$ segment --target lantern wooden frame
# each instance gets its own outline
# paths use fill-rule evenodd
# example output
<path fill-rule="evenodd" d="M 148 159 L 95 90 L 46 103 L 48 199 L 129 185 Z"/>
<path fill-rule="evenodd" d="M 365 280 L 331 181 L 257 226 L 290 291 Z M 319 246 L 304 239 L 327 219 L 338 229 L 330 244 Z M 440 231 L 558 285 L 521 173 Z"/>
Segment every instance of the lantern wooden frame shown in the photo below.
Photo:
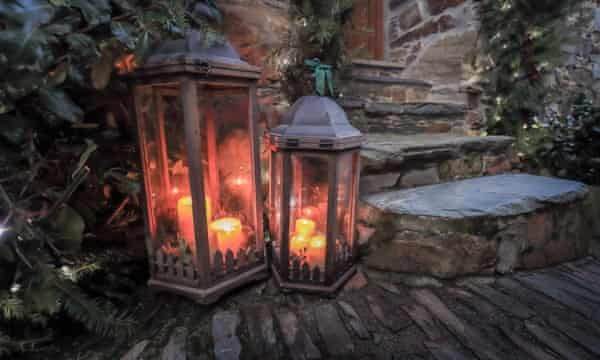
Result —
<path fill-rule="evenodd" d="M 343 110 L 333 101 L 322 97 L 312 96 L 301 98 L 284 118 L 281 126 L 272 130 L 267 140 L 270 151 L 270 172 L 269 203 L 271 230 L 273 249 L 271 270 L 278 284 L 282 289 L 327 294 L 335 293 L 356 271 L 354 263 L 357 253 L 357 235 L 355 227 L 360 169 L 360 146 L 363 139 L 362 134 L 350 125 Z M 321 164 L 327 164 L 326 175 L 327 180 L 326 211 L 326 239 L 324 269 L 317 268 L 310 260 L 302 261 L 299 257 L 291 255 L 292 243 L 291 209 L 293 186 L 303 186 L 295 183 L 292 167 L 295 159 L 320 159 Z M 346 156 L 351 158 L 349 209 L 348 213 L 350 230 L 346 244 L 339 245 L 339 222 L 338 193 L 341 183 L 340 177 L 341 167 Z"/>
<path fill-rule="evenodd" d="M 166 169 L 165 121 L 161 107 L 161 95 L 165 94 L 179 98 L 183 114 L 183 128 L 185 132 L 185 150 L 189 165 L 189 187 L 192 199 L 195 252 L 188 256 L 166 253 L 156 246 L 164 241 L 156 231 L 155 220 L 150 200 L 146 198 L 145 216 L 147 233 L 146 244 L 149 257 L 150 275 L 149 286 L 154 289 L 174 292 L 191 298 L 201 303 L 212 303 L 227 292 L 250 282 L 267 278 L 268 272 L 264 249 L 262 209 L 262 194 L 260 174 L 258 125 L 257 82 L 260 77 L 260 69 L 244 63 L 228 44 L 217 44 L 209 48 L 200 47 L 202 40 L 199 33 L 191 33 L 184 39 L 168 41 L 150 56 L 145 64 L 130 75 L 131 86 L 135 99 L 135 108 L 146 195 L 151 194 L 150 181 L 145 178 L 149 172 L 149 157 L 145 123 L 141 101 L 138 95 L 144 88 L 151 87 L 156 108 L 156 127 L 160 132 L 159 136 L 162 159 L 159 166 Z M 236 255 L 229 251 L 217 254 L 209 243 L 209 235 L 207 215 L 211 210 L 207 208 L 208 189 L 205 189 L 204 178 L 220 176 L 212 172 L 205 174 L 200 155 L 203 151 L 202 136 L 204 130 L 209 144 L 216 135 L 210 133 L 210 120 L 204 121 L 209 115 L 201 114 L 198 98 L 203 90 L 210 87 L 229 88 L 238 90 L 247 95 L 247 126 L 251 149 L 251 192 L 249 203 L 253 202 L 254 246 L 246 252 L 241 250 Z M 215 160 L 214 154 L 208 154 L 207 158 Z M 206 143 L 209 152 L 216 150 Z"/>

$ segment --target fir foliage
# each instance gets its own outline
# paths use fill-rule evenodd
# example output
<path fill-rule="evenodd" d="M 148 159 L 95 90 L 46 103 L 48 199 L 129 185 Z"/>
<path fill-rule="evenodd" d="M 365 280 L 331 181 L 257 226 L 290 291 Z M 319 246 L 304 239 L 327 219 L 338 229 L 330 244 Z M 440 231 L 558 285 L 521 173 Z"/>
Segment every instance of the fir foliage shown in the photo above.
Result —
<path fill-rule="evenodd" d="M 557 113 L 553 113 L 541 120 L 536 121 L 524 131 L 521 141 L 526 156 L 538 167 L 549 171 L 551 175 L 582 181 L 588 184 L 600 185 L 600 107 L 581 94 L 573 104 L 570 113 L 564 117 Z"/>
<path fill-rule="evenodd" d="M 489 132 L 517 135 L 521 127 L 531 123 L 535 115 L 542 112 L 546 99 L 551 90 L 544 80 L 561 61 L 560 44 L 565 40 L 564 21 L 566 16 L 581 0 L 483 0 L 480 5 L 481 29 L 485 42 L 485 52 L 490 56 L 490 63 L 485 72 L 490 80 L 491 90 L 495 100 L 492 109 L 488 115 Z"/>
<path fill-rule="evenodd" d="M 101 137 L 106 144 L 97 144 L 91 139 L 96 137 L 87 121 L 88 109 L 96 107 L 106 93 L 124 94 L 126 88 L 115 74 L 115 64 L 122 71 L 128 71 L 143 60 L 152 44 L 166 37 L 181 37 L 190 26 L 205 31 L 204 41 L 219 41 L 219 35 L 213 29 L 214 23 L 220 21 L 220 14 L 213 1 L 153 0 L 8 0 L 0 2 L 0 167 L 0 355 L 37 350 L 49 342 L 62 329 L 55 325 L 66 317 L 77 321 L 90 331 L 103 336 L 126 337 L 134 328 L 134 321 L 130 314 L 119 312 L 114 304 L 105 297 L 100 298 L 86 290 L 86 280 L 103 266 L 92 257 L 81 260 L 79 252 L 85 233 L 93 230 L 95 211 L 93 198 L 76 203 L 74 196 L 89 186 L 103 187 L 107 179 L 117 178 L 118 187 L 136 198 L 139 188 L 135 175 L 114 169 L 104 174 L 90 164 L 90 159 L 102 145 L 112 146 L 110 131 Z M 127 109 L 127 104 L 120 103 L 121 108 Z"/>

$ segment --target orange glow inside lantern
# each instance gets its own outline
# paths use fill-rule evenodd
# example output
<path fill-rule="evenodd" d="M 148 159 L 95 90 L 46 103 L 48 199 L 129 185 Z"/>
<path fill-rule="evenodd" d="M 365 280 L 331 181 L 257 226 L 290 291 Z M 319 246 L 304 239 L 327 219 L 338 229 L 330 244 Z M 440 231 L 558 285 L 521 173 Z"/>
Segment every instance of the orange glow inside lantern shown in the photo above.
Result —
<path fill-rule="evenodd" d="M 206 45 L 202 33 L 190 28 L 183 39 L 175 39 L 156 44 L 142 63 L 138 63 L 133 55 L 127 54 L 117 59 L 114 66 L 129 79 L 133 95 L 144 183 L 145 217 L 147 230 L 146 245 L 150 267 L 150 286 L 184 295 L 204 303 L 210 303 L 228 291 L 268 275 L 264 247 L 260 175 L 258 134 L 257 85 L 261 73 L 260 69 L 245 63 L 227 41 Z"/>
<path fill-rule="evenodd" d="M 214 89 L 200 93 L 197 103 L 203 110 L 203 128 L 199 140 L 201 151 L 198 155 L 202 173 L 203 192 L 192 193 L 191 182 L 193 171 L 186 143 L 186 134 L 178 121 L 183 122 L 180 99 L 176 96 L 177 92 L 170 88 L 158 89 L 150 89 L 147 101 L 154 101 L 148 109 L 158 109 L 159 126 L 152 122 L 147 124 L 144 141 L 146 158 L 146 180 L 150 195 L 151 229 L 163 243 L 159 246 L 167 253 L 180 256 L 187 252 L 196 259 L 197 251 L 196 226 L 206 233 L 209 253 L 208 259 L 212 264 L 218 256 L 222 263 L 230 251 L 235 261 L 240 253 L 262 253 L 262 246 L 258 243 L 259 237 L 257 203 L 252 157 L 254 153 L 251 133 L 247 119 L 239 116 L 240 112 L 246 114 L 249 100 L 248 93 L 242 89 Z M 194 207 L 202 203 L 206 221 L 196 222 Z M 154 113 L 148 113 L 148 121 L 153 121 Z"/>

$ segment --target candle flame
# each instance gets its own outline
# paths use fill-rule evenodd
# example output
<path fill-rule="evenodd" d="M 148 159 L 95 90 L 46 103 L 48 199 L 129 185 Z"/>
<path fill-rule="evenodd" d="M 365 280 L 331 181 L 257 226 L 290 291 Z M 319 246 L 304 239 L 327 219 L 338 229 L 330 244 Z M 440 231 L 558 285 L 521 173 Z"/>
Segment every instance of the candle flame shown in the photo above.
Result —
<path fill-rule="evenodd" d="M 241 223 L 239 219 L 235 218 L 221 218 L 223 219 L 216 220 L 211 223 L 210 227 L 212 231 L 219 231 L 227 233 L 231 233 L 237 231 L 241 228 Z"/>

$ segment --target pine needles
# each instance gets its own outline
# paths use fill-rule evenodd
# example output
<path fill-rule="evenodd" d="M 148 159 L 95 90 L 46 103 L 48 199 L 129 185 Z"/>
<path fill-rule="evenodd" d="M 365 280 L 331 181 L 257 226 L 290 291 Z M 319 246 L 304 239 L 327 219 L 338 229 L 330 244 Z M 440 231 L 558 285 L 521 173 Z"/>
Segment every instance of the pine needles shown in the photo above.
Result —
<path fill-rule="evenodd" d="M 492 110 L 488 115 L 490 132 L 516 135 L 524 124 L 530 123 L 535 115 L 541 112 L 547 96 L 551 90 L 545 82 L 545 78 L 561 60 L 560 45 L 565 38 L 564 23 L 566 14 L 582 1 L 578 0 L 484 0 L 481 4 L 481 30 L 484 36 L 486 53 L 490 56 L 491 62 L 486 70 L 486 74 L 492 85 L 492 91 L 496 100 Z"/>

